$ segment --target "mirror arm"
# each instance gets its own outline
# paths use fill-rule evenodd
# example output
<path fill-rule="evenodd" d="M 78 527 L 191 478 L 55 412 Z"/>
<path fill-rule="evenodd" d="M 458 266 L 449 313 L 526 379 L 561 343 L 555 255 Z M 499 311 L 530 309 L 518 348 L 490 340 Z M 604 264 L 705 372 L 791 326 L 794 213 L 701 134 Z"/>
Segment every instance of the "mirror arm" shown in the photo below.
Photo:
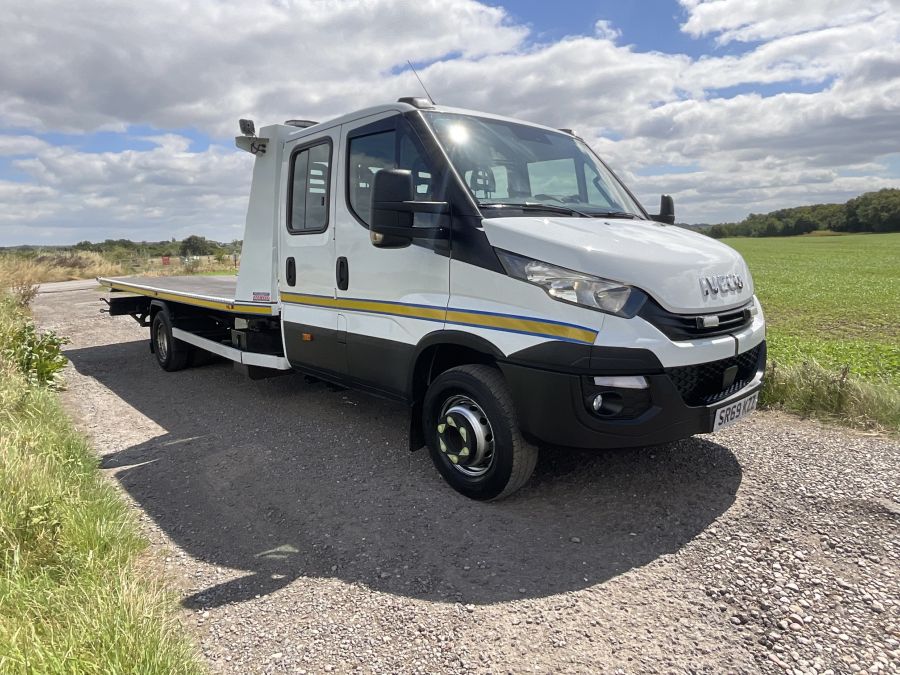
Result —
<path fill-rule="evenodd" d="M 397 212 L 418 213 L 447 214 L 450 212 L 448 202 L 417 201 L 402 201 L 398 202 L 390 201 L 377 201 L 373 203 L 373 210 L 399 211 Z"/>
<path fill-rule="evenodd" d="M 386 236 L 399 237 L 409 239 L 445 239 L 449 238 L 449 229 L 444 227 L 410 227 L 386 226 L 374 227 L 370 228 L 372 232 Z"/>

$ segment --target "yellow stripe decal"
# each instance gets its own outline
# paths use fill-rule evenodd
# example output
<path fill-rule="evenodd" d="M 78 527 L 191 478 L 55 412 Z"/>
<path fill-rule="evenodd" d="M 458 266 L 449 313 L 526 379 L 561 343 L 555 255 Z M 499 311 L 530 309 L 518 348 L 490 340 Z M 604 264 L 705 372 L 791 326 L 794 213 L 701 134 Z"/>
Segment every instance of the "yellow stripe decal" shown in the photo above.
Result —
<path fill-rule="evenodd" d="M 111 289 L 138 294 L 150 297 L 202 307 L 242 314 L 261 314 L 270 315 L 274 313 L 274 308 L 270 306 L 263 306 L 215 301 L 191 296 L 139 287 L 119 282 L 105 282 Z"/>
<path fill-rule="evenodd" d="M 491 329 L 553 337 L 570 341 L 593 344 L 598 331 L 577 326 L 524 317 L 435 307 L 412 305 L 382 301 L 327 297 L 292 293 L 281 293 L 281 301 L 289 303 L 317 307 L 383 314 L 473 326 Z"/>

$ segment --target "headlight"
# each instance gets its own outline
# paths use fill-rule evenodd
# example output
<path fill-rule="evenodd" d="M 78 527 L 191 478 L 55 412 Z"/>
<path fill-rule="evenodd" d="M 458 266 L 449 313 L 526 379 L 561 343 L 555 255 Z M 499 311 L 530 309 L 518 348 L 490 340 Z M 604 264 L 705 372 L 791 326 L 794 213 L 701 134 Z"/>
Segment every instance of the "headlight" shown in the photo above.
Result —
<path fill-rule="evenodd" d="M 645 294 L 638 289 L 621 283 L 574 271 L 497 249 L 497 254 L 508 275 L 542 287 L 553 299 L 629 318 L 633 317 L 639 310 L 646 298 Z"/>

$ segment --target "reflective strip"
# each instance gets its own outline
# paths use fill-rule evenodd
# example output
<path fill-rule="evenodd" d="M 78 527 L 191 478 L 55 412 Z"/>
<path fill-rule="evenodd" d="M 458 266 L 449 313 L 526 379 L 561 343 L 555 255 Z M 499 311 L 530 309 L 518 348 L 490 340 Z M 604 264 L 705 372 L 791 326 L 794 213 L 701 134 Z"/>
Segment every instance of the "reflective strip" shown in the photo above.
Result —
<path fill-rule="evenodd" d="M 597 336 L 597 331 L 579 326 L 518 316 L 485 312 L 388 302 L 384 301 L 330 297 L 291 293 L 281 293 L 281 300 L 288 303 L 310 306 L 390 315 L 463 325 L 556 338 L 569 341 L 592 344 Z"/>
<path fill-rule="evenodd" d="M 448 309 L 446 321 L 450 323 L 532 334 L 555 337 L 572 341 L 593 344 L 597 331 L 575 326 L 507 315 L 475 313 L 462 310 Z"/>
<path fill-rule="evenodd" d="M 192 296 L 146 288 L 118 282 L 108 282 L 100 281 L 112 289 L 185 304 L 243 314 L 261 314 L 270 315 L 274 313 L 274 307 L 244 304 L 210 300 Z"/>

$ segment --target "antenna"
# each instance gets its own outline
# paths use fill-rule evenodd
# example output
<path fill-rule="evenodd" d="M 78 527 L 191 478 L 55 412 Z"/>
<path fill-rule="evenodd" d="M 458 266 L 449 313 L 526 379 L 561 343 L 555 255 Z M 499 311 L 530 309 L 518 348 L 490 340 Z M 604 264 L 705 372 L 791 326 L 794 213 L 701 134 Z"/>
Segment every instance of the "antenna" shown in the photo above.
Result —
<path fill-rule="evenodd" d="M 428 91 L 411 62 L 409 59 L 407 62 L 423 89 L 423 90 L 430 101 L 431 101 L 432 105 L 436 105 L 434 100 Z"/>

